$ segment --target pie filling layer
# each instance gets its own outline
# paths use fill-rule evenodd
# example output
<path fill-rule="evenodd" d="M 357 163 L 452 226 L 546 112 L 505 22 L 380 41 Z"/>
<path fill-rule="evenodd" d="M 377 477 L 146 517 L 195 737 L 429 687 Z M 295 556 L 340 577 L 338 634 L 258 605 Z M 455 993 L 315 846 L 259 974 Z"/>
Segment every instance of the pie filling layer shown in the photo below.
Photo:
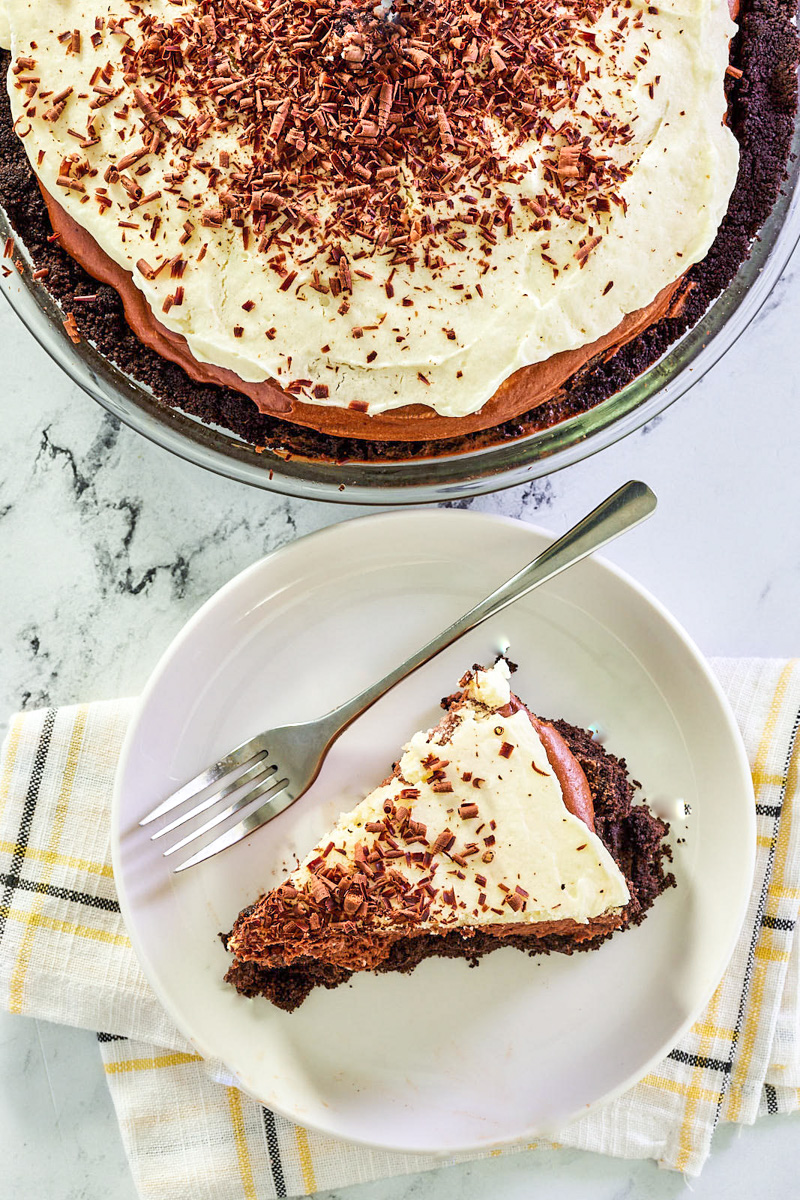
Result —
<path fill-rule="evenodd" d="M 44 190 L 143 298 L 140 337 L 162 327 L 167 341 L 202 367 L 233 374 L 263 409 L 349 435 L 371 427 L 364 417 L 387 415 L 376 436 L 401 437 L 398 425 L 410 421 L 414 437 L 452 435 L 454 418 L 468 431 L 529 408 L 596 352 L 618 345 L 665 311 L 677 279 L 706 253 L 725 211 L 737 170 L 737 143 L 726 126 L 723 81 L 734 27 L 723 0 L 653 6 L 607 3 L 395 3 L 390 11 L 324 3 L 244 4 L 205 0 L 100 3 L 82 0 L 1 0 L 13 57 L 9 88 L 16 128 Z"/>
<path fill-rule="evenodd" d="M 99 247 L 93 238 L 47 192 L 43 192 L 50 220 L 62 246 L 95 278 L 114 287 L 124 302 L 126 319 L 139 340 L 160 355 L 182 367 L 190 377 L 200 383 L 211 383 L 235 389 L 247 395 L 262 413 L 275 414 L 333 436 L 406 440 L 447 438 L 489 428 L 550 399 L 567 379 L 595 357 L 612 354 L 670 311 L 681 281 L 664 288 L 649 306 L 625 317 L 617 328 L 591 344 L 553 355 L 545 361 L 517 370 L 477 413 L 457 418 L 440 416 L 432 409 L 418 404 L 371 415 L 354 408 L 326 407 L 309 404 L 287 394 L 270 381 L 245 383 L 230 369 L 196 361 L 184 336 L 168 329 L 155 318 L 143 293 L 136 286 L 132 277 Z"/>
<path fill-rule="evenodd" d="M 394 773 L 338 822 L 285 881 L 240 915 L 225 942 L 236 961 L 228 978 L 246 992 L 255 972 L 330 972 L 328 987 L 355 971 L 389 968 L 414 940 L 424 939 L 430 951 L 472 957 L 489 937 L 499 944 L 531 944 L 556 936 L 575 946 L 600 939 L 627 922 L 634 899 L 626 876 L 595 829 L 593 794 L 585 774 L 564 737 L 553 726 L 532 715 L 510 692 L 508 665 L 502 659 L 488 671 L 477 669 L 461 680 L 462 690 L 449 700 L 447 714 L 435 729 L 417 733 L 407 745 Z M 649 815 L 658 845 L 666 827 Z"/>

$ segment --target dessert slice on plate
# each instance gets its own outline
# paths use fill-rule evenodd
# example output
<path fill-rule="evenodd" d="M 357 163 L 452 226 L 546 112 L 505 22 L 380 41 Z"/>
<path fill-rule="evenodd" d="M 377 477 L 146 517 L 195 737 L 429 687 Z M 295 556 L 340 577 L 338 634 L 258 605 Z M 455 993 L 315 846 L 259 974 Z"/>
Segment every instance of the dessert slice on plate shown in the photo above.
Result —
<path fill-rule="evenodd" d="M 225 978 L 246 996 L 262 994 L 282 1009 L 295 1009 L 315 986 L 335 987 L 359 971 L 410 971 L 426 956 L 463 957 L 472 961 L 507 944 L 532 953 L 594 948 L 615 930 L 639 922 L 655 897 L 675 880 L 664 870 L 666 826 L 642 804 L 634 805 L 625 764 L 604 751 L 586 730 L 538 718 L 510 691 L 510 666 L 501 658 L 493 668 L 469 671 L 460 682 L 460 690 L 442 703 L 446 714 L 434 729 L 414 735 L 391 775 L 339 821 L 286 880 L 241 913 L 224 941 L 235 960 Z"/>

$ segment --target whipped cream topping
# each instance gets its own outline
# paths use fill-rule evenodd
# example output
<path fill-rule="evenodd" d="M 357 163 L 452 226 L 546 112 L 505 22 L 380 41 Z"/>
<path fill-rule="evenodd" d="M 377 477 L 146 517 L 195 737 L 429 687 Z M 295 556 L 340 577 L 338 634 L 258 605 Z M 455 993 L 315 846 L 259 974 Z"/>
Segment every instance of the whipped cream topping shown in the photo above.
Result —
<path fill-rule="evenodd" d="M 251 383 L 271 378 L 305 401 L 375 413 L 417 402 L 454 417 L 476 412 L 514 370 L 600 338 L 706 255 L 727 206 L 739 162 L 735 138 L 726 126 L 723 82 L 733 25 L 725 0 L 667 0 L 657 6 L 589 0 L 553 0 L 528 47 L 516 50 L 492 4 L 447 0 L 454 28 L 432 54 L 414 44 L 425 10 L 398 0 L 394 7 L 408 26 L 400 82 L 363 85 L 368 38 L 343 6 L 288 1 L 273 18 L 266 3 L 248 5 L 263 46 L 239 75 L 220 0 L 0 0 L 0 33 L 15 58 L 8 86 L 17 130 L 42 184 L 114 261 L 129 271 L 159 321 L 185 338 L 195 359 L 227 368 Z M 290 17 L 316 15 L 282 49 L 275 29 Z M 379 82 L 396 47 L 390 40 L 372 51 Z M 526 94 L 537 101 L 518 108 L 515 126 L 501 98 Z M 540 20 L 535 3 L 508 5 L 519 20 Z M 314 152 L 313 121 L 331 151 L 330 166 Z M 323 81 L 316 98 L 337 101 L 311 110 L 312 67 Z M 437 191 L 420 165 L 423 161 L 445 172 Z M 486 78 L 494 79 L 498 105 L 487 102 Z M 351 92 L 359 101 L 346 124 L 346 101 Z M 200 67 L 219 72 L 197 84 Z M 414 100 L 419 87 L 431 103 Z"/>
<path fill-rule="evenodd" d="M 495 709 L 502 708 L 509 704 L 511 697 L 511 689 L 510 684 L 511 670 L 505 657 L 500 657 L 492 668 L 474 671 L 466 686 L 466 695 L 478 704 Z"/>
<path fill-rule="evenodd" d="M 524 709 L 503 717 L 494 709 L 509 703 L 508 665 L 502 660 L 493 668 L 475 673 L 467 688 L 468 702 L 456 710 L 453 729 L 418 732 L 407 745 L 399 764 L 400 774 L 380 786 L 340 820 L 285 882 L 300 890 L 311 883 L 322 858 L 329 864 L 358 859 L 357 846 L 368 852 L 391 805 L 408 808 L 411 820 L 424 826 L 427 845 L 410 843 L 406 848 L 418 857 L 394 856 L 390 864 L 414 890 L 427 880 L 432 898 L 424 920 L 414 925 L 421 930 L 529 923 L 569 919 L 582 923 L 625 906 L 631 898 L 624 877 L 601 840 L 565 807 L 562 791 L 539 738 Z M 392 912 L 374 914 L 375 923 L 392 922 Z M 235 937 L 229 947 L 236 953 Z"/>

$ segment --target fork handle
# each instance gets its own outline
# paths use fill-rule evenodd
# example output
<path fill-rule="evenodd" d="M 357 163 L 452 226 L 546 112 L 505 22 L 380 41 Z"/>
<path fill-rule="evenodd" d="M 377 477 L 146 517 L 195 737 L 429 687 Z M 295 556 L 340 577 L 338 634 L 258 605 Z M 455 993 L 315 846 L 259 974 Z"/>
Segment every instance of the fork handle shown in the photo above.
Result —
<path fill-rule="evenodd" d="M 327 715 L 331 742 L 353 721 L 399 682 L 478 625 L 496 615 L 513 602 L 645 520 L 656 508 L 657 500 L 651 489 L 641 482 L 631 481 L 621 487 L 520 571 L 413 654 L 383 678 Z"/>

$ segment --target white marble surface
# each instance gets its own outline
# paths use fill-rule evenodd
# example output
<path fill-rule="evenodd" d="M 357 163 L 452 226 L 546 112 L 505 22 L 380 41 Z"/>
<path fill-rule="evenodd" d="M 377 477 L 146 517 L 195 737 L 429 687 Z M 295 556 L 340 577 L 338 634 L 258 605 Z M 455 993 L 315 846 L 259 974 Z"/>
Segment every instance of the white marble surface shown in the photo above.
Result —
<path fill-rule="evenodd" d="M 0 727 L 15 708 L 136 693 L 164 647 L 202 600 L 253 559 L 307 532 L 357 514 L 353 510 L 282 499 L 203 474 L 116 424 L 67 380 L 2 306 L 0 316 L 2 462 L 0 500 Z M 800 258 L 796 257 L 748 333 L 713 372 L 663 416 L 615 447 L 548 480 L 472 502 L 476 508 L 519 516 L 561 532 L 616 485 L 635 475 L 651 483 L 661 501 L 657 517 L 610 549 L 609 556 L 659 596 L 709 654 L 781 656 L 800 653 L 800 475 L 800 379 L 796 370 L 797 327 L 800 316 Z M 0 1026 L 0 1200 L 135 1200 L 93 1034 L 1 1015 Z M 686 1190 L 684 1179 L 645 1162 L 631 1163 L 568 1151 L 539 1151 L 342 1191 L 340 1200 L 471 1200 L 491 1196 L 501 1200 L 617 1200 L 632 1196 L 669 1200 Z M 771 1118 L 750 1129 L 721 1129 L 705 1173 L 690 1186 L 697 1200 L 748 1200 L 768 1193 L 796 1196 L 800 1174 L 800 1118 Z"/>

